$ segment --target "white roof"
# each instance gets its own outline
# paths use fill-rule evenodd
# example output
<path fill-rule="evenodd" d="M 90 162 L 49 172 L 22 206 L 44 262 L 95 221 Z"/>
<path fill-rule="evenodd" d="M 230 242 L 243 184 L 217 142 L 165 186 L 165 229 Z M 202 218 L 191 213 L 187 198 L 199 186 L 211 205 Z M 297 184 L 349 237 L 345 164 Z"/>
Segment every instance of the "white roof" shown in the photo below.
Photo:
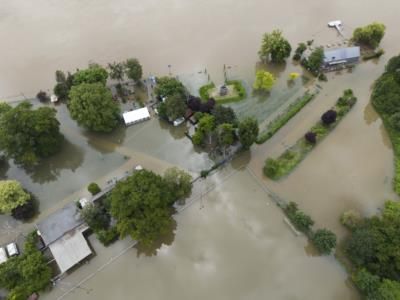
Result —
<path fill-rule="evenodd" d="M 6 252 L 4 248 L 0 247 L 0 264 L 5 263 L 8 259 Z"/>
<path fill-rule="evenodd" d="M 61 238 L 49 245 L 49 248 L 58 265 L 62 274 L 81 261 L 92 253 L 92 252 L 85 238 L 80 230 L 74 230 L 71 232 L 66 234 Z"/>
<path fill-rule="evenodd" d="M 11 243 L 6 246 L 7 250 L 7 251 L 10 257 L 11 256 L 18 255 L 19 253 L 19 251 L 18 251 L 16 243 Z"/>
<path fill-rule="evenodd" d="M 89 201 L 89 200 L 85 198 L 81 198 L 79 201 L 80 204 L 83 209 L 86 205 L 87 205 L 91 203 L 91 201 Z"/>
<path fill-rule="evenodd" d="M 125 124 L 132 124 L 140 121 L 145 120 L 150 118 L 150 114 L 147 107 L 145 107 L 131 111 L 125 112 L 124 111 L 123 116 Z"/>

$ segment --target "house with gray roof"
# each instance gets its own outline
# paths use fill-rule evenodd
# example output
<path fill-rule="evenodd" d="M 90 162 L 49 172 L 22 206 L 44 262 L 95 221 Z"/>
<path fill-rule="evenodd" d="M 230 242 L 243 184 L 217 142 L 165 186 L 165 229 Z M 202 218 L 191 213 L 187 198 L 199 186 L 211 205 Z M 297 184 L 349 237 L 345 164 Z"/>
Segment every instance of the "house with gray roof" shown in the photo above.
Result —
<path fill-rule="evenodd" d="M 358 63 L 360 59 L 360 47 L 345 47 L 347 48 L 329 49 L 324 49 L 324 58 L 322 68 L 325 69 L 335 68 L 339 66 L 344 66 Z"/>

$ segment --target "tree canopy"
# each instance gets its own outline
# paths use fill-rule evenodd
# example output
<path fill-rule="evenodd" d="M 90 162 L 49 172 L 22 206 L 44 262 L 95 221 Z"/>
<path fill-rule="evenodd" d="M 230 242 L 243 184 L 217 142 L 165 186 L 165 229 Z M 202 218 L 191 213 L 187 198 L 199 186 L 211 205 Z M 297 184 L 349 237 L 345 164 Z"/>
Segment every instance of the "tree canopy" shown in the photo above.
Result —
<path fill-rule="evenodd" d="M 125 65 L 122 63 L 114 62 L 108 64 L 109 74 L 110 78 L 115 80 L 122 81 L 124 77 L 125 73 Z"/>
<path fill-rule="evenodd" d="M 142 67 L 137 58 L 131 58 L 126 60 L 125 65 L 126 69 L 125 70 L 126 76 L 134 81 L 137 81 L 141 79 L 142 77 Z"/>
<path fill-rule="evenodd" d="M 174 120 L 180 117 L 184 116 L 187 108 L 185 101 L 182 95 L 178 94 L 174 94 L 172 95 L 167 97 L 165 101 L 165 111 L 166 115 L 170 120 Z"/>
<path fill-rule="evenodd" d="M 289 42 L 282 36 L 282 31 L 278 30 L 274 30 L 270 33 L 265 33 L 263 36 L 261 47 L 259 51 L 259 55 L 262 60 L 266 60 L 271 59 L 271 61 L 277 63 L 281 63 L 285 61 L 285 59 L 289 57 L 291 52 L 291 46 Z"/>
<path fill-rule="evenodd" d="M 265 91 L 269 92 L 272 88 L 276 80 L 274 76 L 270 72 L 262 70 L 258 70 L 256 74 L 256 78 L 254 83 L 253 86 L 254 89 L 259 90 Z"/>
<path fill-rule="evenodd" d="M 353 40 L 357 43 L 368 46 L 374 48 L 378 47 L 385 33 L 386 28 L 384 24 L 376 22 L 375 22 L 363 27 L 359 27 L 354 30 L 353 35 Z"/>
<path fill-rule="evenodd" d="M 216 105 L 212 111 L 212 115 L 214 116 L 216 126 L 218 126 L 225 123 L 232 124 L 235 128 L 238 124 L 238 121 L 235 113 L 231 107 L 228 107 L 220 105 Z"/>
<path fill-rule="evenodd" d="M 42 158 L 48 157 L 59 151 L 62 145 L 63 137 L 59 130 L 59 123 L 56 117 L 56 110 L 48 107 L 40 107 L 33 111 L 31 103 L 24 102 L 13 108 L 7 104 L 3 103 L 0 109 L 0 147 L 8 157 L 13 158 L 16 163 L 27 166 L 31 166 L 35 164 Z"/>
<path fill-rule="evenodd" d="M 235 140 L 235 130 L 232 124 L 226 123 L 219 125 L 216 130 L 218 142 L 218 144 L 224 151 L 225 152 L 226 147 L 227 147 L 233 144 Z"/>
<path fill-rule="evenodd" d="M 25 192 L 23 188 L 19 182 L 14 180 L 2 180 L 0 183 L 0 213 L 10 214 L 14 209 L 27 203 L 31 198 L 29 194 Z"/>
<path fill-rule="evenodd" d="M 313 234 L 312 239 L 313 243 L 320 253 L 325 254 L 330 254 L 332 251 L 336 246 L 336 235 L 332 232 L 326 229 L 319 229 Z"/>
<path fill-rule="evenodd" d="M 125 180 L 118 183 L 109 195 L 110 209 L 112 215 L 117 221 L 117 229 L 122 237 L 129 235 L 134 239 L 145 244 L 151 244 L 168 229 L 172 222 L 172 218 L 170 208 L 174 201 L 173 194 L 169 189 L 167 184 L 162 177 L 150 171 L 144 170 L 136 172 Z"/>
<path fill-rule="evenodd" d="M 324 56 L 324 51 L 322 47 L 317 47 L 316 49 L 312 51 L 312 52 L 307 59 L 303 59 L 302 62 L 303 66 L 309 70 L 314 76 L 318 75 L 323 62 Z"/>
<path fill-rule="evenodd" d="M 119 106 L 113 101 L 111 93 L 102 83 L 84 83 L 77 86 L 73 86 L 70 92 L 70 100 L 68 106 L 72 119 L 76 120 L 80 126 L 82 126 L 90 130 L 100 132 L 110 132 L 118 126 L 119 120 Z"/>
<path fill-rule="evenodd" d="M 155 90 L 156 95 L 163 97 L 168 97 L 177 94 L 183 96 L 185 96 L 186 93 L 185 88 L 181 82 L 175 78 L 169 77 L 161 77 L 156 79 L 157 83 Z"/>
<path fill-rule="evenodd" d="M 96 64 L 92 64 L 94 65 L 91 65 L 86 69 L 79 70 L 74 74 L 73 79 L 73 85 L 79 85 L 85 83 L 87 84 L 100 83 L 103 85 L 105 85 L 108 77 L 108 73 L 106 69 Z"/>
<path fill-rule="evenodd" d="M 179 169 L 175 167 L 173 167 L 166 170 L 163 177 L 167 185 L 169 190 L 173 193 L 173 198 L 179 200 L 187 197 L 190 195 L 192 187 L 192 176 L 184 171 Z"/>
<path fill-rule="evenodd" d="M 251 146 L 256 141 L 259 131 L 258 123 L 256 119 L 252 118 L 247 118 L 240 122 L 239 125 L 239 130 L 238 134 L 239 136 L 239 140 L 241 143 L 244 149 L 249 149 Z"/>
<path fill-rule="evenodd" d="M 9 293 L 7 299 L 20 300 L 26 300 L 31 294 L 45 289 L 50 283 L 52 272 L 45 258 L 41 252 L 36 249 L 35 245 L 37 237 L 36 233 L 31 233 L 27 238 L 25 245 L 25 250 L 22 255 L 10 258 L 7 262 L 0 264 L 0 288 L 8 289 Z"/>

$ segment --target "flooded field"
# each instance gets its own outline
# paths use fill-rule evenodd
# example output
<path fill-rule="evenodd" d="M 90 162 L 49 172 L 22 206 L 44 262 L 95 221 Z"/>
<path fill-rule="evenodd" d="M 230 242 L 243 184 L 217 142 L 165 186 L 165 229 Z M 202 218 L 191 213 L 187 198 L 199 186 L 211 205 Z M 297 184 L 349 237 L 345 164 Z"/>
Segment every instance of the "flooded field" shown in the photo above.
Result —
<path fill-rule="evenodd" d="M 136 249 L 131 249 L 78 288 L 63 299 L 126 299 L 127 294 L 137 298 L 152 300 L 165 299 L 247 299 L 341 299 L 345 300 L 358 299 L 355 290 L 348 284 L 346 272 L 331 258 L 316 256 L 304 237 L 296 237 L 284 222 L 280 209 L 273 204 L 265 193 L 246 170 L 237 171 L 225 170 L 212 177 L 206 185 L 217 184 L 216 188 L 188 208 L 176 217 L 177 227 L 172 245 L 164 245 L 157 251 L 157 255 L 148 256 L 138 253 Z M 60 283 L 46 299 L 55 299 L 63 294 L 72 286 L 99 268 L 101 264 L 108 261 L 109 249 L 79 269 Z M 102 248 L 97 243 L 93 245 Z"/>
<path fill-rule="evenodd" d="M 33 1 L 2 1 L 0 8 L 0 37 L 3 41 L 0 63 L 0 97 L 6 100 L 33 96 L 41 89 L 50 90 L 54 84 L 54 72 L 58 69 L 74 71 L 92 61 L 104 64 L 136 56 L 143 65 L 145 77 L 151 74 L 167 75 L 170 67 L 172 75 L 188 74 L 186 84 L 194 91 L 201 81 L 189 79 L 204 70 L 216 84 L 223 82 L 223 65 L 231 66 L 227 77 L 242 79 L 250 88 L 258 65 L 257 53 L 263 33 L 279 27 L 295 49 L 297 43 L 313 39 L 316 45 L 338 44 L 344 42 L 334 30 L 327 28 L 326 23 L 337 18 L 344 22 L 345 36 L 349 38 L 354 27 L 381 20 L 388 28 L 382 44 L 386 54 L 379 60 L 362 63 L 352 72 L 331 73 L 318 96 L 269 141 L 261 146 L 255 146 L 240 159 L 264 184 L 287 200 L 298 202 L 301 208 L 312 216 L 318 226 L 331 228 L 342 237 L 345 233 L 337 220 L 343 211 L 352 208 L 367 214 L 374 214 L 387 198 L 396 198 L 391 189 L 393 154 L 381 122 L 369 104 L 370 86 L 382 71 L 387 60 L 399 52 L 398 12 L 400 8 L 398 1 L 387 0 L 384 5 L 377 1 L 329 1 L 307 0 L 255 1 L 209 0 L 202 1 L 166 0 L 133 1 L 79 0 L 61 1 L 41 0 Z M 346 274 L 332 257 L 317 257 L 311 255 L 305 238 L 295 238 L 282 221 L 282 212 L 267 201 L 265 195 L 244 170 L 220 186 L 205 199 L 201 210 L 197 203 L 178 217 L 174 244 L 162 246 L 155 257 L 137 256 L 136 250 L 130 251 L 91 280 L 72 294 L 71 299 L 123 299 L 125 295 L 150 299 L 202 299 L 358 299 L 353 290 L 346 282 Z M 172 128 L 155 119 L 126 129 L 122 128 L 112 135 L 88 134 L 69 119 L 65 105 L 56 107 L 66 141 L 63 151 L 32 172 L 23 171 L 11 164 L 0 171 L 1 176 L 16 179 L 40 198 L 40 208 L 43 214 L 83 193 L 90 181 L 104 182 L 138 163 L 159 173 L 171 165 L 177 165 L 195 174 L 212 163 L 206 153 L 196 152 L 180 128 Z M 345 88 L 352 88 L 360 101 L 343 121 L 300 165 L 289 177 L 278 182 L 266 181 L 261 172 L 266 156 L 276 156 L 304 134 L 334 102 Z M 315 82 L 299 82 L 293 87 L 287 85 L 288 73 L 301 70 L 289 60 L 282 68 L 266 67 L 279 78 L 270 98 L 250 100 L 232 105 L 241 117 L 251 115 L 262 121 L 265 116 L 270 116 L 289 99 L 294 99 Z M 102 252 L 117 253 L 122 244 L 99 252 L 89 265 L 77 270 L 67 280 L 77 282 L 82 274 L 97 268 L 107 256 L 101 256 Z M 0 216 L 0 241 L 11 236 L 9 218 Z M 46 299 L 55 299 L 64 292 L 57 288 Z"/>

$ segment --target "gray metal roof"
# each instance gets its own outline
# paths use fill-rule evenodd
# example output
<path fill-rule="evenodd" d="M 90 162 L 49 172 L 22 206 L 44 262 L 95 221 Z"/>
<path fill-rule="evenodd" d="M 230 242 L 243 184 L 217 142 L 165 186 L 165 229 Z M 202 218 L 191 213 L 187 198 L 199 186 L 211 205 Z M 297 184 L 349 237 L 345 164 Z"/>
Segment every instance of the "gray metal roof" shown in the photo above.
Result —
<path fill-rule="evenodd" d="M 80 225 L 84 222 L 80 217 L 79 211 L 75 203 L 70 203 L 55 212 L 37 224 L 38 229 L 45 244 L 48 245 L 52 243 L 62 237 L 66 233 L 74 229 Z"/>
<path fill-rule="evenodd" d="M 360 47 L 346 47 L 348 48 L 344 48 L 325 50 L 324 53 L 324 62 L 327 63 L 340 60 L 343 60 L 360 57 Z"/>

